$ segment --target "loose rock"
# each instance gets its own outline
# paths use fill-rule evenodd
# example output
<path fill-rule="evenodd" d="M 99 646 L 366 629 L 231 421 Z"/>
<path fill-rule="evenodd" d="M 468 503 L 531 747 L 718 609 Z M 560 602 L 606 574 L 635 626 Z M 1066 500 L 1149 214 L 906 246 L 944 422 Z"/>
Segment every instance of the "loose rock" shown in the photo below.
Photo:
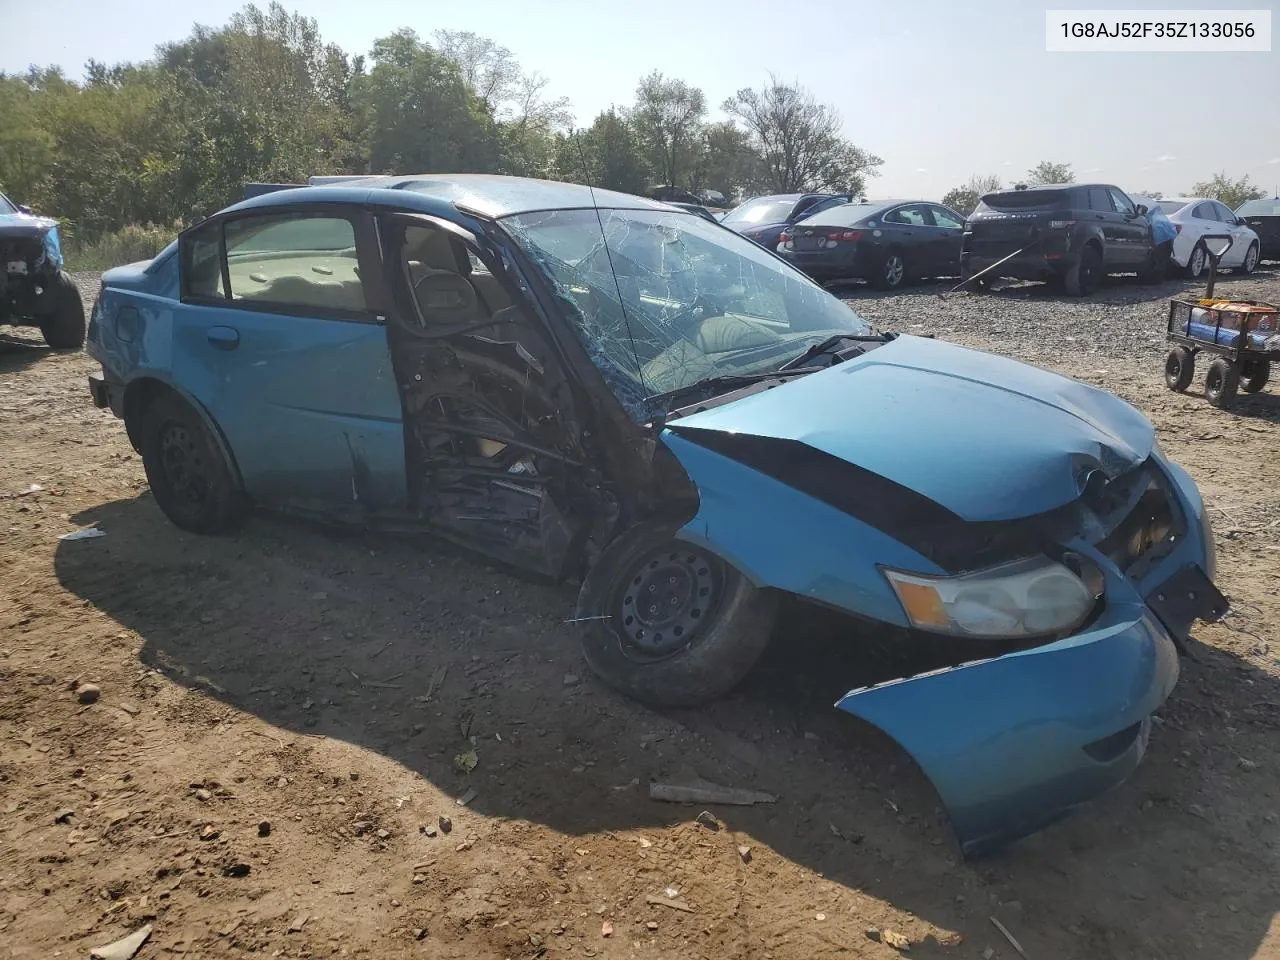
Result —
<path fill-rule="evenodd" d="M 78 700 L 82 704 L 91 704 L 97 702 L 101 694 L 101 689 L 98 685 L 91 683 L 83 683 L 76 687 L 75 694 Z"/>
<path fill-rule="evenodd" d="M 197 800 L 204 801 L 209 801 L 212 797 L 212 793 L 208 790 L 204 788 L 199 788 L 194 791 L 194 795 Z"/>
<path fill-rule="evenodd" d="M 752 858 L 751 853 L 751 847 L 746 845 L 740 845 L 736 848 L 741 859 L 744 864 L 750 863 Z"/>
<path fill-rule="evenodd" d="M 263 821 L 258 824 L 257 831 L 259 837 L 264 838 L 270 836 L 272 828 L 270 821 Z"/>
<path fill-rule="evenodd" d="M 444 816 L 440 816 L 438 821 L 440 830 L 442 833 L 447 834 L 451 832 L 452 828 L 452 823 L 450 818 Z"/>
<path fill-rule="evenodd" d="M 718 831 L 720 826 L 714 815 L 704 809 L 696 818 L 696 822 L 713 831 Z"/>

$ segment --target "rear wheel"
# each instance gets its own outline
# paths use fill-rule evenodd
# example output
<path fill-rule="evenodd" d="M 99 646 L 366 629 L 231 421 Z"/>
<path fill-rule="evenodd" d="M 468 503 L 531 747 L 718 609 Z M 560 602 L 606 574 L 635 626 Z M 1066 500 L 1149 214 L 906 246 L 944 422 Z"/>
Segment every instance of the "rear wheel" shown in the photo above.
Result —
<path fill-rule="evenodd" d="M 66 273 L 59 272 L 50 287 L 44 291 L 43 299 L 48 310 L 38 317 L 39 325 L 45 341 L 51 348 L 59 350 L 76 350 L 82 347 L 85 339 L 86 323 L 84 307 L 77 287 Z"/>
<path fill-rule="evenodd" d="M 166 393 L 157 397 L 143 410 L 137 434 L 145 472 L 154 497 L 164 513 L 176 526 L 194 533 L 211 534 L 229 531 L 241 521 L 247 511 L 247 502 L 235 478 L 204 421 L 190 405 L 174 394 Z"/>
<path fill-rule="evenodd" d="M 873 279 L 874 285 L 881 289 L 896 289 L 902 286 L 906 278 L 906 268 L 905 257 L 901 250 L 891 250 L 886 255 L 879 270 Z"/>
<path fill-rule="evenodd" d="M 1095 244 L 1091 243 L 1084 247 L 1078 259 L 1064 275 L 1063 280 L 1067 294 L 1074 297 L 1087 296 L 1095 292 L 1101 283 L 1103 263 L 1101 253 Z"/>
<path fill-rule="evenodd" d="M 1240 389 L 1247 393 L 1257 393 L 1265 387 L 1269 379 L 1271 362 L 1265 358 L 1249 358 L 1243 362 L 1241 372 Z"/>
<path fill-rule="evenodd" d="M 1198 242 L 1189 256 L 1187 266 L 1183 269 L 1188 279 L 1198 279 L 1204 272 L 1208 263 L 1208 254 L 1203 242 Z"/>
<path fill-rule="evenodd" d="M 1220 357 L 1211 362 L 1206 374 L 1205 391 L 1206 398 L 1211 405 L 1221 408 L 1229 406 L 1236 398 L 1240 380 L 1240 372 L 1236 365 L 1224 358 Z"/>
<path fill-rule="evenodd" d="M 1165 372 L 1166 382 L 1169 388 L 1176 392 L 1183 392 L 1188 388 L 1194 376 L 1194 355 L 1191 350 L 1183 346 L 1175 346 L 1167 355 Z"/>
<path fill-rule="evenodd" d="M 608 685 L 640 701 L 657 706 L 691 706 L 709 702 L 728 692 L 743 678 L 763 653 L 772 629 L 776 605 L 774 595 L 754 588 L 734 567 L 702 548 L 674 539 L 678 524 L 651 520 L 628 531 L 612 543 L 588 573 L 580 593 L 577 616 L 587 619 L 581 647 L 589 666 Z"/>

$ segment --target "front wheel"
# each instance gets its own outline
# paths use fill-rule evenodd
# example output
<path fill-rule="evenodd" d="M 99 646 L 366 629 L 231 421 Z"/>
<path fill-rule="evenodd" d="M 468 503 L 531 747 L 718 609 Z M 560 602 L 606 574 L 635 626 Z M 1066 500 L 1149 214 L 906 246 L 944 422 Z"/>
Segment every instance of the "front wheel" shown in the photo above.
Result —
<path fill-rule="evenodd" d="M 138 436 L 144 469 L 154 497 L 164 513 L 176 526 L 191 532 L 203 534 L 221 533 L 233 529 L 246 513 L 247 503 L 238 483 L 204 421 L 192 407 L 175 394 L 161 394 L 142 411 Z"/>
<path fill-rule="evenodd" d="M 83 303 L 78 290 L 71 278 L 60 271 L 43 297 L 47 309 L 38 318 L 40 328 L 47 345 L 56 350 L 78 350 L 83 346 L 86 333 L 86 321 Z"/>
<path fill-rule="evenodd" d="M 677 524 L 652 520 L 632 528 L 612 543 L 587 575 L 580 592 L 577 616 L 586 622 L 581 648 L 590 667 L 606 684 L 635 699 L 654 706 L 694 706 L 713 701 L 737 685 L 760 657 L 768 643 L 775 615 L 776 597 L 755 587 L 732 566 L 705 549 L 676 539 Z"/>

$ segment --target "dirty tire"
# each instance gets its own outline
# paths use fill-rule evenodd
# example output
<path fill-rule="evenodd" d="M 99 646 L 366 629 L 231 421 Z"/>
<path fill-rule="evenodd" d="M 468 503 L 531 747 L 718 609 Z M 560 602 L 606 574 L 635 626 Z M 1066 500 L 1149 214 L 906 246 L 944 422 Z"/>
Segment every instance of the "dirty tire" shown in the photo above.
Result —
<path fill-rule="evenodd" d="M 889 250 L 872 279 L 872 283 L 876 288 L 884 290 L 898 289 L 903 285 L 906 279 L 907 271 L 905 256 L 902 250 L 896 248 Z"/>
<path fill-rule="evenodd" d="M 1239 369 L 1227 359 L 1220 357 L 1211 362 L 1206 374 L 1205 389 L 1205 397 L 1211 405 L 1221 408 L 1227 407 L 1235 400 L 1240 379 Z"/>
<path fill-rule="evenodd" d="M 198 413 L 184 400 L 172 393 L 163 393 L 141 411 L 138 435 L 144 469 L 154 497 L 164 513 L 179 528 L 195 533 L 212 534 L 227 532 L 235 528 L 247 512 L 247 501 L 208 427 Z"/>
<path fill-rule="evenodd" d="M 1103 266 L 1101 253 L 1095 244 L 1089 243 L 1083 249 L 1079 258 L 1063 276 L 1063 282 L 1066 294 L 1073 297 L 1089 296 L 1097 290 L 1101 283 Z"/>
<path fill-rule="evenodd" d="M 1188 258 L 1188 262 L 1184 270 L 1185 276 L 1189 279 L 1198 279 L 1205 271 L 1208 265 L 1208 257 L 1207 250 L 1203 242 L 1197 242 Z"/>
<path fill-rule="evenodd" d="M 1176 392 L 1183 392 L 1188 388 L 1194 377 L 1194 355 L 1191 350 L 1184 346 L 1176 346 L 1171 349 L 1166 358 L 1165 377 L 1168 388 Z"/>
<path fill-rule="evenodd" d="M 680 524 L 667 521 L 647 521 L 625 532 L 607 548 L 586 577 L 579 596 L 577 617 L 606 617 L 585 621 L 581 648 L 590 667 L 609 687 L 651 706 L 695 706 L 715 700 L 737 685 L 761 656 L 769 640 L 776 608 L 775 595 L 755 588 L 738 571 L 709 552 L 673 538 Z M 638 608 L 637 596 L 653 597 L 662 617 L 669 605 L 676 610 L 665 622 L 624 613 Z M 679 640 L 675 639 L 673 619 L 688 622 L 690 614 L 698 619 Z M 648 629 L 647 642 L 634 636 Z M 705 618 L 698 603 L 708 607 Z"/>
<path fill-rule="evenodd" d="M 1237 271 L 1244 275 L 1252 274 L 1255 270 L 1259 261 L 1259 245 L 1255 240 L 1246 252 L 1243 261 Z"/>
<path fill-rule="evenodd" d="M 77 287 L 66 273 L 59 272 L 52 286 L 45 291 L 44 298 L 51 309 L 38 318 L 41 331 L 46 343 L 52 348 L 58 350 L 77 350 L 83 346 L 86 332 L 85 310 Z"/>
<path fill-rule="evenodd" d="M 1243 361 L 1239 389 L 1247 393 L 1257 393 L 1265 387 L 1269 379 L 1270 369 L 1270 360 L 1265 358 L 1250 358 Z"/>
<path fill-rule="evenodd" d="M 1166 242 L 1153 247 L 1147 260 L 1139 271 L 1138 276 L 1140 282 L 1149 285 L 1157 284 L 1165 280 L 1172 246 L 1172 242 Z"/>

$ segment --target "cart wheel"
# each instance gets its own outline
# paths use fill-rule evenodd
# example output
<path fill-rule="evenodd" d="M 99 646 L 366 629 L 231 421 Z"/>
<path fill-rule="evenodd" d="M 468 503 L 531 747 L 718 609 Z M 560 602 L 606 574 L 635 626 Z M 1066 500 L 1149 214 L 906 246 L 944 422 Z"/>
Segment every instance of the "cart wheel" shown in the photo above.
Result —
<path fill-rule="evenodd" d="M 1169 388 L 1176 392 L 1183 392 L 1188 388 L 1194 377 L 1194 354 L 1186 346 L 1174 346 L 1167 355 L 1165 372 L 1166 382 Z"/>
<path fill-rule="evenodd" d="M 1220 356 L 1211 363 L 1206 374 L 1205 391 L 1206 398 L 1211 405 L 1221 408 L 1229 406 L 1235 399 L 1240 380 L 1240 372 L 1237 366 Z"/>
<path fill-rule="evenodd" d="M 1267 358 L 1248 358 L 1242 365 L 1242 374 L 1240 384 L 1240 389 L 1247 393 L 1256 393 L 1262 390 L 1269 380 L 1270 362 Z"/>

